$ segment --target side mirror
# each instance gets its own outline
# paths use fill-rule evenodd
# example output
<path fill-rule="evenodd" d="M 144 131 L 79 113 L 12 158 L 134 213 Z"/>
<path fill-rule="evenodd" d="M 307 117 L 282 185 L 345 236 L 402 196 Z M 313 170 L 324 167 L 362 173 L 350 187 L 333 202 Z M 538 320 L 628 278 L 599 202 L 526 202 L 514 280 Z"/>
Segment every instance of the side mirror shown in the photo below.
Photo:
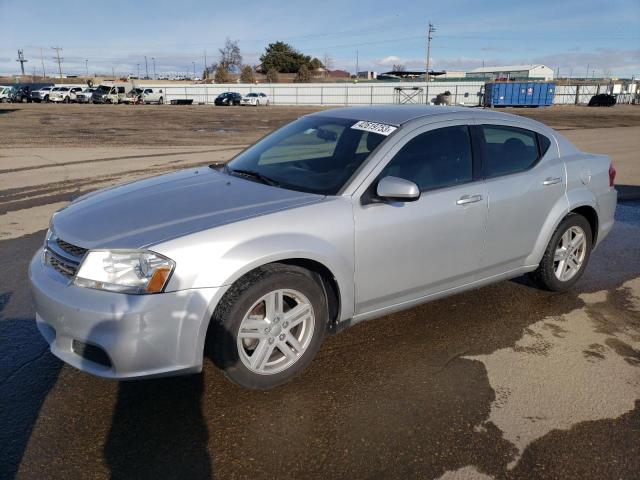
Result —
<path fill-rule="evenodd" d="M 418 200 L 420 197 L 420 191 L 417 185 L 412 181 L 397 177 L 392 176 L 388 176 L 381 179 L 378 183 L 376 191 L 378 197 L 390 200 L 403 201 L 405 202 Z"/>

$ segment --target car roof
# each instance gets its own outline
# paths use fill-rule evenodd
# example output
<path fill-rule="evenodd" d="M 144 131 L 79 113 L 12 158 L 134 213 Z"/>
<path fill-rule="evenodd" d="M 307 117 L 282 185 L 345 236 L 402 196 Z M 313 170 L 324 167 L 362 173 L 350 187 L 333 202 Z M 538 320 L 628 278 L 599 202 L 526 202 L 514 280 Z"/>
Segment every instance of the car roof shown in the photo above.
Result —
<path fill-rule="evenodd" d="M 436 120 L 436 118 L 446 116 L 460 118 L 469 118 L 515 120 L 522 121 L 522 117 L 510 114 L 477 108 L 450 106 L 412 105 L 375 105 L 371 106 L 347 107 L 325 110 L 308 115 L 311 116 L 328 116 L 347 119 L 360 120 L 391 125 L 399 126 L 420 118 Z"/>

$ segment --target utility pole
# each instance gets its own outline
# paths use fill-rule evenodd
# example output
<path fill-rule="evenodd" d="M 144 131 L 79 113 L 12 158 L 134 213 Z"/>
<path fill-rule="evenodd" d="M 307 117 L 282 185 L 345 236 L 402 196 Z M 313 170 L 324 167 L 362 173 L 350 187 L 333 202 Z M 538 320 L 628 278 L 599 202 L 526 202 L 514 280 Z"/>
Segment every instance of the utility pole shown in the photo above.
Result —
<path fill-rule="evenodd" d="M 59 78 L 63 77 L 62 71 L 62 67 L 61 66 L 63 58 L 60 57 L 60 53 L 63 49 L 60 47 L 51 47 L 52 49 L 56 51 L 56 57 L 54 57 L 54 60 L 56 60 L 58 64 L 59 70 Z"/>
<path fill-rule="evenodd" d="M 85 63 L 86 75 L 87 79 L 89 77 L 88 64 L 88 59 L 85 59 Z"/>
<path fill-rule="evenodd" d="M 152 57 L 153 69 L 153 74 L 155 79 L 157 80 L 156 70 L 155 61 L 155 57 Z"/>
<path fill-rule="evenodd" d="M 204 54 L 204 73 L 205 81 L 208 77 L 208 73 L 207 60 L 207 54 L 205 49 Z"/>
<path fill-rule="evenodd" d="M 148 64 L 147 60 L 147 56 L 146 55 L 144 56 L 145 60 L 145 69 L 146 75 L 145 79 L 149 79 Z"/>
<path fill-rule="evenodd" d="M 429 69 L 430 67 L 430 56 L 431 42 L 433 37 L 433 33 L 437 30 L 430 21 L 428 25 L 427 46 L 426 67 L 425 76 L 426 82 L 430 81 Z"/>
<path fill-rule="evenodd" d="M 193 70 L 194 78 L 193 76 L 194 82 L 196 77 L 196 72 L 195 61 L 192 61 L 193 66 Z"/>
<path fill-rule="evenodd" d="M 24 62 L 25 63 L 29 61 L 24 58 L 23 50 L 18 49 L 18 59 L 15 61 L 20 62 L 22 76 L 25 76 Z"/>
<path fill-rule="evenodd" d="M 112 74 L 113 80 L 117 79 L 115 77 L 115 71 L 113 65 L 112 68 Z"/>
<path fill-rule="evenodd" d="M 44 49 L 40 48 L 41 55 L 41 59 L 43 74 L 43 78 L 46 78 L 45 64 L 44 63 L 43 50 Z"/>
<path fill-rule="evenodd" d="M 140 79 L 140 63 L 137 63 L 137 78 Z"/>
<path fill-rule="evenodd" d="M 357 80 L 359 73 L 359 51 L 357 48 L 356 53 L 356 70 L 355 75 Z"/>
<path fill-rule="evenodd" d="M 585 80 L 588 80 L 589 76 L 589 70 L 590 66 L 588 63 L 587 66 L 586 76 Z"/>

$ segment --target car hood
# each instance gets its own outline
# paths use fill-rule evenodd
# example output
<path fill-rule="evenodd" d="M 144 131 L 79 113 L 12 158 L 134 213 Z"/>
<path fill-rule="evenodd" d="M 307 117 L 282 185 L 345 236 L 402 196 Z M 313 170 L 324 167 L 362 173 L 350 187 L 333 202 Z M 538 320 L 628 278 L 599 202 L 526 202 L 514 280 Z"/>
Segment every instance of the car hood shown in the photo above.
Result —
<path fill-rule="evenodd" d="M 142 248 L 188 234 L 248 218 L 319 201 L 323 196 L 283 189 L 228 175 L 203 167 L 151 178 L 92 193 L 80 198 L 55 214 L 52 223 L 55 234 L 66 242 L 85 248 Z"/>

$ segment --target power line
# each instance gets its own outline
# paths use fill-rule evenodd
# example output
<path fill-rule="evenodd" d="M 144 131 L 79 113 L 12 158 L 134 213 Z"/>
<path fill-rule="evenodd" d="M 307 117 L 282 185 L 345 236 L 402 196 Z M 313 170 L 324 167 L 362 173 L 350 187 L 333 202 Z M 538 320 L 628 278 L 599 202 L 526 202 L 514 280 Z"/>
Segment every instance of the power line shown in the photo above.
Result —
<path fill-rule="evenodd" d="M 63 58 L 60 57 L 60 53 L 63 49 L 60 47 L 51 47 L 52 49 L 56 51 L 56 55 L 53 59 L 57 61 L 58 64 L 59 70 L 60 79 L 61 78 L 63 77 L 62 70 L 62 66 L 61 68 Z"/>

